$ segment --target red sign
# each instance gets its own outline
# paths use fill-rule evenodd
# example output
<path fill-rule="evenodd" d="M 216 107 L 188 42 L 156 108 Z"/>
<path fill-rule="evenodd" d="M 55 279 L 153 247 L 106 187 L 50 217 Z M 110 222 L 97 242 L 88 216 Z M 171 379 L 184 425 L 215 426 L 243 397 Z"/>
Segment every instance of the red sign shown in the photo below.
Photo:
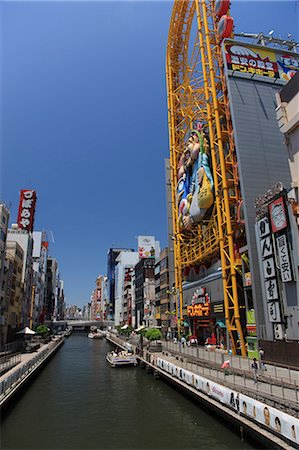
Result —
<path fill-rule="evenodd" d="M 278 198 L 269 205 L 269 211 L 271 223 L 272 232 L 275 233 L 285 228 L 288 226 L 283 196 Z"/>
<path fill-rule="evenodd" d="M 20 193 L 20 199 L 18 215 L 18 228 L 26 230 L 32 232 L 33 230 L 35 211 L 36 198 L 37 198 L 35 190 L 22 190 Z"/>

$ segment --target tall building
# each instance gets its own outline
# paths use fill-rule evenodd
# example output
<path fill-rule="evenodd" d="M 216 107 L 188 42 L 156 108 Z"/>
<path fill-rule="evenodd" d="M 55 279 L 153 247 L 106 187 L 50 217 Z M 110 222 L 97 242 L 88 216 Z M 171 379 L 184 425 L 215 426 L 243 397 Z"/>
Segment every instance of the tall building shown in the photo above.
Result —
<path fill-rule="evenodd" d="M 176 325 L 174 318 L 175 317 L 174 313 L 175 311 L 171 297 L 172 297 L 169 283 L 168 248 L 166 247 L 161 251 L 159 260 L 155 267 L 156 293 L 156 300 L 155 317 L 158 313 L 157 321 L 156 325 L 161 327 L 161 331 L 164 336 L 169 335 L 172 328 L 174 332 Z"/>
<path fill-rule="evenodd" d="M 11 228 L 8 231 L 7 238 L 7 242 L 17 242 L 23 250 L 24 255 L 22 271 L 22 282 L 24 286 L 24 296 L 22 304 L 22 323 L 26 326 L 30 326 L 30 311 L 32 300 L 33 271 L 33 240 L 31 232 L 27 231 L 28 230 L 19 229 L 17 225 L 13 224 Z"/>
<path fill-rule="evenodd" d="M 50 321 L 54 319 L 55 310 L 55 306 L 57 303 L 57 287 L 58 267 L 58 263 L 56 259 L 52 257 L 48 257 L 47 262 L 47 282 L 46 291 L 45 314 L 45 321 Z"/>
<path fill-rule="evenodd" d="M 10 215 L 10 211 L 8 207 L 4 203 L 0 202 L 0 345 L 4 343 L 3 332 L 2 328 L 4 325 L 4 310 L 5 312 L 4 298 L 5 294 L 4 289 L 4 281 L 3 276 L 4 278 L 5 262 L 5 254 L 7 234 L 9 217 Z"/>
<path fill-rule="evenodd" d="M 107 276 L 108 280 L 107 289 L 108 300 L 109 304 L 107 306 L 106 314 L 107 320 L 114 320 L 115 312 L 115 268 L 117 264 L 116 260 L 120 252 L 132 252 L 135 250 L 128 248 L 110 248 L 107 254 Z"/>
<path fill-rule="evenodd" d="M 128 305 L 125 305 L 125 297 L 127 301 L 128 292 L 126 292 L 126 298 L 125 296 L 124 287 L 125 283 L 126 273 L 129 269 L 133 269 L 139 259 L 138 252 L 129 251 L 121 251 L 116 259 L 117 264 L 115 268 L 115 318 L 114 318 L 116 326 L 125 323 L 127 319 Z M 126 286 L 126 290 L 128 290 L 128 286 Z"/>
<path fill-rule="evenodd" d="M 24 293 L 22 277 L 22 272 L 24 264 L 24 252 L 21 246 L 15 241 L 8 241 L 6 247 L 7 269 L 5 276 L 5 281 L 4 285 L 5 291 L 5 303 L 6 307 L 4 313 L 5 322 L 4 329 L 4 343 L 15 341 L 16 337 L 16 332 L 20 330 L 24 326 L 23 309 Z"/>
<path fill-rule="evenodd" d="M 151 306 L 155 301 L 155 258 L 143 258 L 135 265 L 135 326 L 138 327 L 141 325 L 145 324 L 149 325 L 149 322 L 153 319 L 151 315 L 152 310 Z"/>
<path fill-rule="evenodd" d="M 46 234 L 45 232 L 35 231 L 33 233 L 33 290 L 34 292 L 32 296 L 31 315 L 32 325 L 34 326 L 38 324 L 44 322 L 45 310 L 46 297 L 47 273 L 47 267 L 48 245 Z"/>

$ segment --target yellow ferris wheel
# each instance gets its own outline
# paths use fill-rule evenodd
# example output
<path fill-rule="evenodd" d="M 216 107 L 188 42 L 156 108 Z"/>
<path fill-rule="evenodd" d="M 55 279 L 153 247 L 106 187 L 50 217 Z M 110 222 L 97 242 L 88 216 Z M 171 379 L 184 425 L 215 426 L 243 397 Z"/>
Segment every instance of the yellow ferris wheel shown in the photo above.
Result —
<path fill-rule="evenodd" d="M 236 252 L 237 211 L 241 201 L 233 132 L 219 35 L 219 16 L 218 11 L 229 7 L 229 1 L 199 0 L 175 0 L 171 20 L 168 40 L 166 68 L 167 80 L 172 202 L 172 212 L 174 235 L 175 281 L 179 299 L 177 306 L 178 316 L 182 319 L 183 300 L 182 279 L 184 270 L 217 257 L 221 259 L 226 324 L 230 339 L 233 353 L 237 352 L 237 341 L 239 342 L 242 356 L 246 356 L 245 343 L 240 318 L 237 277 L 241 262 Z M 202 173 L 197 169 L 196 177 L 187 173 L 195 160 L 201 159 Z M 201 182 L 201 195 L 204 190 L 207 194 L 206 200 L 195 195 Z M 209 195 L 214 197 L 213 205 L 209 204 Z"/>

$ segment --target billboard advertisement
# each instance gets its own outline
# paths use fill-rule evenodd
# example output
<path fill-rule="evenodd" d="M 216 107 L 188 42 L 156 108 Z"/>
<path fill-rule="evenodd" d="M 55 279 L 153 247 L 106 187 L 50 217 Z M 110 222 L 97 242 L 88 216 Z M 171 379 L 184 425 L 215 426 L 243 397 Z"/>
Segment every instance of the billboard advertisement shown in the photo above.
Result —
<path fill-rule="evenodd" d="M 208 138 L 199 122 L 197 128 L 186 133 L 184 150 L 178 162 L 177 185 L 177 199 L 179 219 L 179 224 L 181 229 L 190 229 L 201 222 L 214 202 L 214 183 L 210 164 Z"/>
<path fill-rule="evenodd" d="M 182 382 L 210 397 L 246 418 L 257 424 L 261 424 L 266 429 L 280 437 L 283 437 L 294 443 L 299 444 L 299 421 L 296 417 L 286 413 L 272 406 L 265 402 L 260 401 L 242 393 L 231 389 L 193 372 L 171 363 L 161 358 L 157 358 L 156 365 L 164 371 L 169 373 L 172 377 L 177 378 Z"/>
<path fill-rule="evenodd" d="M 224 44 L 225 58 L 228 69 L 233 71 L 247 74 L 260 76 L 265 78 L 280 79 L 288 81 L 294 76 L 299 69 L 299 55 L 287 52 L 283 52 L 266 46 L 258 46 L 227 40 Z"/>
<path fill-rule="evenodd" d="M 37 198 L 35 190 L 21 190 L 20 195 L 20 200 L 18 214 L 18 218 L 17 222 L 19 228 L 28 231 L 33 232 L 34 221 L 35 211 L 36 200 Z"/>
<path fill-rule="evenodd" d="M 138 251 L 139 257 L 140 259 L 147 258 L 155 258 L 155 237 L 153 236 L 138 236 Z"/>

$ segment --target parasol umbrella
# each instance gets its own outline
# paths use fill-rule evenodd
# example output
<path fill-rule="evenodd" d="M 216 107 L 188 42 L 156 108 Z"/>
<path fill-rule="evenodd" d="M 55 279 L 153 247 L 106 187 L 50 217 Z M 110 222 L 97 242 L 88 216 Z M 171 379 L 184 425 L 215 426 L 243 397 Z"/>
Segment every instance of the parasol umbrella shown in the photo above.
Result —
<path fill-rule="evenodd" d="M 35 335 L 36 333 L 36 332 L 32 330 L 28 327 L 25 327 L 24 329 L 16 333 L 16 334 L 29 335 Z"/>

